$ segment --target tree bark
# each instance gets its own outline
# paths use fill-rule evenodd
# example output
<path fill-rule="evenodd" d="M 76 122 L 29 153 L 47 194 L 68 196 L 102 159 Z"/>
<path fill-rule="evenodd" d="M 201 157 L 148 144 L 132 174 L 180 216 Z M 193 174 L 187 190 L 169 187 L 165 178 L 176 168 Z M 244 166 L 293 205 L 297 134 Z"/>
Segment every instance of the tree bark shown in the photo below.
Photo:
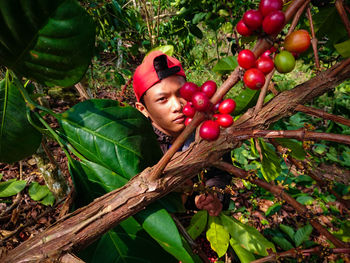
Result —
<path fill-rule="evenodd" d="M 249 109 L 245 114 L 241 116 L 233 126 L 222 131 L 220 137 L 215 141 L 211 142 L 200 140 L 193 143 L 187 151 L 176 153 L 165 169 L 162 177 L 152 182 L 147 179 L 153 168 L 148 168 L 133 178 L 124 186 L 97 199 L 88 205 L 79 209 L 63 218 L 43 232 L 23 243 L 1 258 L 0 262 L 39 262 L 54 258 L 56 259 L 62 255 L 85 247 L 110 229 L 114 227 L 123 220 L 143 209 L 151 203 L 170 192 L 195 175 L 202 169 L 210 166 L 220 159 L 223 154 L 239 146 L 240 142 L 231 134 L 235 131 L 245 129 L 266 129 L 273 123 L 282 118 L 293 114 L 297 105 L 303 104 L 328 91 L 350 77 L 349 58 L 315 77 L 291 90 L 282 92 L 266 104 L 258 113 L 254 115 L 254 108 Z"/>

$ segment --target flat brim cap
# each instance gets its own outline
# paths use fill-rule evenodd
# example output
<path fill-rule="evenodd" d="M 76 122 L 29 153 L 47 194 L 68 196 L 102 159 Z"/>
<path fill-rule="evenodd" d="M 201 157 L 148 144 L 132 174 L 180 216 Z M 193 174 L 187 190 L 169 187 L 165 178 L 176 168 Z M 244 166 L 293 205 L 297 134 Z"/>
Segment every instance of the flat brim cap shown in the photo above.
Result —
<path fill-rule="evenodd" d="M 178 75 L 182 76 L 186 78 L 185 73 L 181 64 L 176 58 L 169 56 L 162 52 L 157 50 L 149 53 L 144 59 L 141 65 L 137 67 L 133 76 L 133 87 L 134 91 L 137 101 L 140 101 L 141 97 L 147 90 L 160 81 L 165 78 L 172 75 Z"/>

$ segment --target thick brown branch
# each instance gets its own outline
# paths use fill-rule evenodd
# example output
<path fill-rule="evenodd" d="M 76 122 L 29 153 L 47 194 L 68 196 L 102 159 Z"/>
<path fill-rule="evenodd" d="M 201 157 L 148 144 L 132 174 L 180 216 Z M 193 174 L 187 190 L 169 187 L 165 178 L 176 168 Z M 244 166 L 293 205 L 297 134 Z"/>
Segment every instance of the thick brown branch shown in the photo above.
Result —
<path fill-rule="evenodd" d="M 332 134 L 329 133 L 313 132 L 302 129 L 298 130 L 284 130 L 286 131 L 281 130 L 277 131 L 271 130 L 250 130 L 236 131 L 232 134 L 236 140 L 246 140 L 250 138 L 257 138 L 261 137 L 266 138 L 291 138 L 296 139 L 301 141 L 308 140 L 326 140 L 340 143 L 349 144 L 350 146 L 350 136 L 346 135 Z"/>
<path fill-rule="evenodd" d="M 299 105 L 294 109 L 297 111 L 304 112 L 304 113 L 325 119 L 340 123 L 344 125 L 350 126 L 350 120 L 347 119 L 343 117 L 336 115 L 330 114 L 326 112 L 315 108 L 309 107 L 303 105 Z"/>
<path fill-rule="evenodd" d="M 253 109 L 248 110 L 233 126 L 222 131 L 220 136 L 216 141 L 210 142 L 201 140 L 193 143 L 188 150 L 175 154 L 165 169 L 163 177 L 153 182 L 149 182 L 148 178 L 153 168 L 148 168 L 128 182 L 125 186 L 101 197 L 90 204 L 66 216 L 42 233 L 26 241 L 1 258 L 0 262 L 37 262 L 48 257 L 56 258 L 62 254 L 69 253 L 75 249 L 81 249 L 88 245 L 110 229 L 114 227 L 123 220 L 143 209 L 151 203 L 175 189 L 188 179 L 193 178 L 203 167 L 208 167 L 221 158 L 224 153 L 241 145 L 231 134 L 235 131 L 245 129 L 263 129 L 269 127 L 274 122 L 293 113 L 296 106 L 305 103 L 326 92 L 350 77 L 350 67 L 344 66 L 343 62 L 326 71 L 319 74 L 314 78 L 291 90 L 280 93 L 266 104 L 257 115 L 252 115 Z M 338 70 L 337 74 L 330 77 L 334 70 Z"/>
<path fill-rule="evenodd" d="M 318 231 L 322 234 L 326 236 L 336 247 L 347 247 L 347 244 L 338 239 L 334 236 L 326 229 L 316 220 L 312 218 L 312 216 L 307 208 L 303 205 L 299 203 L 293 198 L 289 195 L 279 186 L 273 185 L 266 182 L 258 178 L 250 176 L 249 173 L 234 166 L 225 162 L 218 162 L 214 165 L 219 169 L 224 170 L 242 179 L 248 180 L 252 183 L 257 185 L 265 189 L 273 194 L 278 198 L 285 201 L 289 204 L 292 205 L 299 215 L 309 220 L 311 225 Z"/>

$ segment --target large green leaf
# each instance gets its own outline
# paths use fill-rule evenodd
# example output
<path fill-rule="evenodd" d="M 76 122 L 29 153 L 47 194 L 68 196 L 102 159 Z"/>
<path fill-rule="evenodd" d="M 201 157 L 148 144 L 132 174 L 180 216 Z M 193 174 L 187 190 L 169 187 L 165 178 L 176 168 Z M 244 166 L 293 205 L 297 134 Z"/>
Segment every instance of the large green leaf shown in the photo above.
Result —
<path fill-rule="evenodd" d="M 250 252 L 242 247 L 235 239 L 231 238 L 230 240 L 230 244 L 239 258 L 241 263 L 250 263 L 250 262 L 255 260 L 255 255 Z"/>
<path fill-rule="evenodd" d="M 30 196 L 34 201 L 38 201 L 43 204 L 46 205 L 50 205 L 52 206 L 54 204 L 55 198 L 51 191 L 49 189 L 47 185 L 40 185 L 40 184 L 36 182 L 32 182 L 29 188 L 28 192 Z"/>
<path fill-rule="evenodd" d="M 175 258 L 161 248 L 157 242 L 149 238 L 148 234 L 144 231 L 140 225 L 133 217 L 130 217 L 123 221 L 116 227 L 105 234 L 97 241 L 86 249 L 79 253 L 80 258 L 89 263 L 101 263 L 99 262 L 108 263 L 153 263 L 174 262 L 178 262 Z"/>
<path fill-rule="evenodd" d="M 94 99 L 85 101 L 77 104 L 67 111 L 62 114 L 58 118 L 61 129 L 62 135 L 65 136 L 69 143 L 90 161 L 97 163 L 111 170 L 127 179 L 129 179 L 147 167 L 155 164 L 160 158 L 162 154 L 154 133 L 150 123 L 139 111 L 130 106 L 111 100 Z"/>
<path fill-rule="evenodd" d="M 235 103 L 236 101 L 236 106 L 235 110 L 233 114 L 236 115 L 238 115 L 244 112 L 249 108 L 255 105 L 258 99 L 260 92 L 259 90 L 252 90 L 248 88 L 247 88 L 243 90 L 238 94 L 238 95 L 234 97 Z"/>
<path fill-rule="evenodd" d="M 11 163 L 18 161 L 33 154 L 39 146 L 42 137 L 40 133 L 28 122 L 26 114 L 26 107 L 25 102 L 18 89 L 15 85 L 15 82 L 6 78 L 0 82 L 0 162 Z"/>
<path fill-rule="evenodd" d="M 339 54 L 343 57 L 346 58 L 350 57 L 350 40 L 346 40 L 346 41 L 336 44 L 334 46 Z"/>
<path fill-rule="evenodd" d="M 274 245 L 270 242 L 256 229 L 250 226 L 243 224 L 237 220 L 231 217 L 221 214 L 220 216 L 222 223 L 236 243 L 240 244 L 243 248 L 250 252 L 263 256 L 268 256 L 268 249 L 273 249 L 271 250 L 276 251 Z"/>
<path fill-rule="evenodd" d="M 235 69 L 238 65 L 237 58 L 232 56 L 222 58 L 219 62 L 218 60 L 217 64 L 213 67 L 213 71 L 218 73 L 221 74 L 229 73 Z"/>
<path fill-rule="evenodd" d="M 204 230 L 207 224 L 208 218 L 208 212 L 205 210 L 200 210 L 202 211 L 198 211 L 191 219 L 191 222 L 189 227 L 187 229 L 188 234 L 192 237 L 191 238 L 195 240 Z"/>
<path fill-rule="evenodd" d="M 49 86 L 71 86 L 80 80 L 85 73 L 93 53 L 95 29 L 92 19 L 79 4 L 76 0 L 28 0 L 24 1 L 16 0 L 1 0 L 0 5 L 0 63 L 29 78 L 32 78 Z"/>
<path fill-rule="evenodd" d="M 24 189 L 26 185 L 26 181 L 25 180 L 21 180 L 11 179 L 9 180 L 4 182 L 0 182 L 0 197 L 7 197 L 12 196 L 18 193 Z"/>
<path fill-rule="evenodd" d="M 266 181 L 271 182 L 269 181 L 273 180 L 279 176 L 281 172 L 281 169 L 280 160 L 276 153 L 273 149 L 269 147 L 269 145 L 262 140 L 260 138 L 259 142 L 261 147 L 261 151 L 263 156 L 262 162 L 261 171 Z"/>
<path fill-rule="evenodd" d="M 219 257 L 222 257 L 226 252 L 228 248 L 230 239 L 230 235 L 224 227 L 222 222 L 221 221 L 220 217 L 216 217 L 210 216 L 209 219 L 208 225 L 208 229 L 206 235 L 207 238 L 211 245 L 211 248 L 217 253 Z"/>

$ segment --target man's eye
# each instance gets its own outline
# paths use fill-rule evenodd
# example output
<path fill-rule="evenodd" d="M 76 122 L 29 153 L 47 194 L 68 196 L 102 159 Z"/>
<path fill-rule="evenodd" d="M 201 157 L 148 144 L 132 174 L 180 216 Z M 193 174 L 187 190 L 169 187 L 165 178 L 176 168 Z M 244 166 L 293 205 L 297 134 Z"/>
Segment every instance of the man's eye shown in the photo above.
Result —
<path fill-rule="evenodd" d="M 158 102 L 162 102 L 166 100 L 166 98 L 164 97 L 160 97 L 162 98 L 158 98 L 157 101 Z"/>

